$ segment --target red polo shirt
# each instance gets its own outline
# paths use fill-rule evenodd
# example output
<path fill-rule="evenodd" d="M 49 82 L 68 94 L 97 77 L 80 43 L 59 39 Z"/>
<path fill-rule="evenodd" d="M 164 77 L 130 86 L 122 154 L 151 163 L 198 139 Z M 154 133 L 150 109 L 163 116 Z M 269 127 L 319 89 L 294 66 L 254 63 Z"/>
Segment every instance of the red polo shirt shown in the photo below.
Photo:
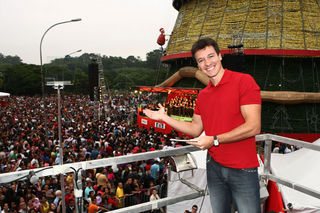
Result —
<path fill-rule="evenodd" d="M 199 93 L 196 104 L 195 113 L 201 116 L 204 129 L 206 135 L 211 136 L 228 132 L 244 123 L 244 119 L 241 113 L 240 108 L 241 105 L 257 104 L 261 104 L 260 88 L 259 87 L 251 76 L 247 74 L 225 70 L 224 74 L 220 82 L 215 87 L 211 82 Z M 217 147 L 212 147 L 208 150 L 213 159 L 217 162 L 226 167 L 237 168 L 250 168 L 257 167 L 258 163 L 256 151 L 255 138 L 251 137 L 244 140 L 231 143 L 221 144 Z"/>

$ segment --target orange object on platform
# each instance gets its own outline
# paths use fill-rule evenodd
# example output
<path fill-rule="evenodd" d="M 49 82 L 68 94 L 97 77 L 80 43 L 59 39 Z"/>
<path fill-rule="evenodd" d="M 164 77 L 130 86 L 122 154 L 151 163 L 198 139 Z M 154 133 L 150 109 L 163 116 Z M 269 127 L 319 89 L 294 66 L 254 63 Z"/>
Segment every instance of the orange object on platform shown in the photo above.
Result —
<path fill-rule="evenodd" d="M 267 190 L 268 188 L 269 196 L 267 200 L 266 199 L 265 212 L 273 211 L 278 212 L 282 212 L 284 213 L 284 206 L 281 194 L 276 183 L 273 181 L 269 180 L 268 183 Z"/>

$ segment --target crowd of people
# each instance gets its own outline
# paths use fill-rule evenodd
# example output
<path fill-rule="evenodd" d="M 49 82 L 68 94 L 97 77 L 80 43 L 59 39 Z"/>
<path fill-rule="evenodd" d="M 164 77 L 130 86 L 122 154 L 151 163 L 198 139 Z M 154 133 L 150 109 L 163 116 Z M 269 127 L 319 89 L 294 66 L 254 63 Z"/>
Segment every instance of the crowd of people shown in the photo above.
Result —
<path fill-rule="evenodd" d="M 89 101 L 88 97 L 77 95 L 63 95 L 61 103 L 62 129 L 63 163 L 69 163 L 138 153 L 162 149 L 165 146 L 171 146 L 170 138 L 155 132 L 151 129 L 139 129 L 136 125 L 134 118 L 138 104 L 142 102 L 149 102 L 152 96 L 137 95 L 131 94 L 114 95 L 105 106 L 104 119 L 98 120 L 96 116 L 95 104 Z M 60 164 L 58 132 L 58 117 L 56 96 L 47 96 L 44 101 L 39 97 L 12 96 L 7 106 L 0 108 L 0 172 L 4 173 L 51 166 Z M 111 167 L 103 167 L 92 170 L 86 170 L 83 179 L 83 194 L 86 212 L 96 212 L 99 208 L 103 210 L 110 210 L 145 202 L 162 197 L 166 194 L 166 168 L 167 162 L 163 159 L 153 159 L 145 161 L 137 162 Z M 0 207 L 2 212 L 61 212 L 61 203 L 62 194 L 59 177 L 55 176 L 40 177 L 36 184 L 31 184 L 28 180 L 8 182 L 0 185 Z M 74 181 L 74 173 L 65 174 L 65 200 L 68 212 L 75 212 Z M 154 211 L 162 212 L 163 208 Z M 175 133 L 173 132 L 171 137 L 175 137 Z"/>
<path fill-rule="evenodd" d="M 272 152 L 275 153 L 287 154 L 295 151 L 301 148 L 293 145 L 292 145 L 281 143 L 274 143 L 273 146 Z"/>

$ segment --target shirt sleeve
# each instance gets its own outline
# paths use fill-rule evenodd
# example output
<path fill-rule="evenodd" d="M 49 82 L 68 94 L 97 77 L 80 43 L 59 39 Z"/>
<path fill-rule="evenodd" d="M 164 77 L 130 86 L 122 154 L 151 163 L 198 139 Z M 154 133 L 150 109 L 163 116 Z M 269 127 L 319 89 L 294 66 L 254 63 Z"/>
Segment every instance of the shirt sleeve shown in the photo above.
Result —
<path fill-rule="evenodd" d="M 261 97 L 260 88 L 253 78 L 253 77 L 247 74 L 245 75 L 243 75 L 243 76 L 240 83 L 240 105 L 259 104 L 261 104 Z"/>
<path fill-rule="evenodd" d="M 198 93 L 198 98 L 197 98 L 195 103 L 197 103 L 195 105 L 194 114 L 200 115 L 199 105 L 198 101 L 199 103 L 198 99 L 199 101 L 199 95 Z"/>

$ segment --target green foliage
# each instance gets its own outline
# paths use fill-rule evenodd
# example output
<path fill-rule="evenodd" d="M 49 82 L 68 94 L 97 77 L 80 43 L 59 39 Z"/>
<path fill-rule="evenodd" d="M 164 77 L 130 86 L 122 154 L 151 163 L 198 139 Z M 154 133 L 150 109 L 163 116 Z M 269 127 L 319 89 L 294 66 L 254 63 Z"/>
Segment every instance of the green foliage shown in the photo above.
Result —
<path fill-rule="evenodd" d="M 125 58 L 114 56 L 101 56 L 104 71 L 104 75 L 107 88 L 120 90 L 132 88 L 136 86 L 144 85 L 153 86 L 157 80 L 156 78 L 163 78 L 167 72 L 169 68 L 164 66 L 160 66 L 161 50 L 154 50 L 146 54 L 146 60 L 131 55 Z M 21 59 L 17 56 L 5 56 L 0 53 L 0 90 L 11 93 L 13 95 L 41 95 L 41 79 L 40 66 L 36 65 L 30 65 L 21 63 Z M 67 92 L 82 94 L 88 94 L 88 66 L 97 55 L 92 53 L 85 53 L 78 57 L 72 57 L 68 56 L 64 58 L 55 59 L 50 63 L 43 66 L 46 81 L 51 81 L 55 80 L 62 81 L 71 81 L 74 86 L 69 86 L 64 89 Z M 46 87 L 46 91 L 51 91 L 52 90 Z"/>
<path fill-rule="evenodd" d="M 0 53 L 0 64 L 9 64 L 14 65 L 23 63 L 21 62 L 23 61 L 19 58 L 21 57 L 15 56 L 4 56 L 4 55 Z"/>
<path fill-rule="evenodd" d="M 155 69 L 158 69 L 160 63 L 160 59 L 162 55 L 162 54 L 161 50 L 157 49 L 151 52 L 147 53 L 147 62 L 146 60 L 148 67 Z"/>
<path fill-rule="evenodd" d="M 114 89 L 129 89 L 136 86 L 143 85 L 152 85 L 154 81 L 154 76 L 156 75 L 156 71 L 149 68 L 138 68 L 134 67 L 131 68 L 127 67 L 123 68 L 117 69 L 115 73 L 117 73 L 115 78 L 112 79 L 112 75 L 106 78 L 111 80 L 111 82 L 110 87 Z"/>
<path fill-rule="evenodd" d="M 20 65 L 15 65 L 9 66 L 5 69 L 3 73 L 4 77 L 4 81 L 3 86 L 4 91 L 8 92 L 14 95 L 32 95 L 39 94 L 41 90 L 41 78 L 40 71 L 39 67 L 35 65 L 19 64 Z"/>
<path fill-rule="evenodd" d="M 75 69 L 73 74 L 74 76 L 72 81 L 73 85 L 72 87 L 66 88 L 66 91 L 72 91 L 73 93 L 84 94 L 89 94 L 88 91 L 89 86 L 88 77 L 87 71 L 83 72 L 83 71 L 79 69 Z"/>

